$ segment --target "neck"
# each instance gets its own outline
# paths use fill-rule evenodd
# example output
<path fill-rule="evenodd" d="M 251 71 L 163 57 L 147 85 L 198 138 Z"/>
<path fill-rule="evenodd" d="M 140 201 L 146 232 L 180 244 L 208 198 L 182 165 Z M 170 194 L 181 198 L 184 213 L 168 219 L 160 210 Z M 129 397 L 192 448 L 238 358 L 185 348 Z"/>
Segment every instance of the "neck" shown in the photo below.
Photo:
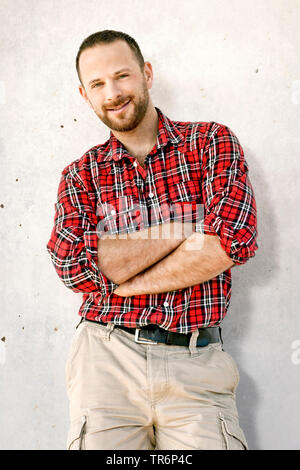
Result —
<path fill-rule="evenodd" d="M 123 132 L 119 132 L 113 131 L 113 133 L 118 140 L 122 143 L 129 153 L 135 157 L 141 162 L 151 150 L 156 143 L 158 128 L 158 114 L 154 106 L 149 101 L 149 105 L 144 118 L 136 128 L 130 131 Z"/>

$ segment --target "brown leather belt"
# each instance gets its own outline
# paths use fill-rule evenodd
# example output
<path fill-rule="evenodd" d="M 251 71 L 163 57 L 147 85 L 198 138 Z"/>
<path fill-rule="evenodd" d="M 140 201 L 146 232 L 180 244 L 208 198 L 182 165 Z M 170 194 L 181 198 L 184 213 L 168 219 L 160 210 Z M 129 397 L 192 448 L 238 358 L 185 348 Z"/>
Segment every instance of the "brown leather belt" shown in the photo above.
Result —
<path fill-rule="evenodd" d="M 145 344 L 151 344 L 164 343 L 170 345 L 179 345 L 188 347 L 190 341 L 191 333 L 184 334 L 165 330 L 159 327 L 158 325 L 151 324 L 140 328 L 132 328 L 121 325 L 115 325 L 115 327 L 127 331 L 133 335 L 135 342 Z M 222 342 L 221 331 L 221 327 L 214 327 L 198 328 L 199 332 L 196 345 L 198 347 L 203 347 L 208 345 L 209 343 Z M 82 318 L 79 324 L 84 321 L 87 321 L 96 324 L 107 326 L 108 323 L 90 320 Z"/>

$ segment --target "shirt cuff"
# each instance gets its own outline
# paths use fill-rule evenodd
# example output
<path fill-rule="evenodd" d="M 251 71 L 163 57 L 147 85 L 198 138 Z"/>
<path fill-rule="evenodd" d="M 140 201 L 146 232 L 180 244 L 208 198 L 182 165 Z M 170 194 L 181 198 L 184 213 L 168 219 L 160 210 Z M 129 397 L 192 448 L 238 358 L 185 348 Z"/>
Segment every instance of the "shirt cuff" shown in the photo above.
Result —
<path fill-rule="evenodd" d="M 235 231 L 233 229 L 228 223 L 224 222 L 222 218 L 212 212 L 199 222 L 195 224 L 195 231 L 206 234 L 217 235 L 219 236 L 221 246 L 234 263 L 239 264 L 244 264 L 249 258 L 253 257 L 258 246 L 256 242 L 256 235 L 257 235 L 255 227 L 245 227 Z"/>
<path fill-rule="evenodd" d="M 96 231 L 86 231 L 83 236 L 85 245 L 86 253 L 86 257 L 87 263 L 92 271 L 96 282 L 101 290 L 101 294 L 105 297 L 107 297 L 112 294 L 114 290 L 119 286 L 108 278 L 99 270 L 98 263 L 98 236 Z"/>

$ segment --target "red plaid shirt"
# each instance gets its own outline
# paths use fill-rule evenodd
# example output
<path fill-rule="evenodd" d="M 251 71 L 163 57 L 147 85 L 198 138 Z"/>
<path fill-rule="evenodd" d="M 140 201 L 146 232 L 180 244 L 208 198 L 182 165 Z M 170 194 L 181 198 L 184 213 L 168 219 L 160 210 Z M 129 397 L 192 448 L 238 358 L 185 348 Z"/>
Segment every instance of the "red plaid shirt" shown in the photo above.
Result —
<path fill-rule="evenodd" d="M 128 226 L 128 214 L 134 205 L 156 214 L 163 202 L 203 204 L 203 219 L 196 221 L 195 230 L 207 234 L 218 235 L 223 249 L 235 264 L 242 264 L 255 255 L 257 231 L 255 198 L 248 174 L 248 166 L 241 146 L 236 136 L 227 126 L 214 122 L 187 122 L 171 121 L 156 107 L 159 119 L 159 124 L 156 144 L 144 161 L 144 168 L 127 151 L 120 141 L 110 131 L 110 138 L 103 144 L 92 147 L 80 158 L 71 163 L 62 171 L 55 208 L 54 225 L 47 248 L 57 273 L 66 286 L 74 291 L 83 293 L 83 301 L 79 310 L 80 315 L 90 320 L 108 322 L 136 328 L 152 323 L 171 331 L 187 333 L 199 327 L 219 325 L 227 312 L 231 295 L 231 270 L 229 269 L 212 279 L 194 286 L 164 293 L 122 297 L 113 293 L 117 286 L 99 270 L 97 263 L 98 224 L 104 222 L 117 233 L 122 231 L 122 223 L 114 227 L 115 218 L 109 218 L 108 207 L 115 207 L 120 222 L 125 215 Z M 163 219 L 157 217 L 156 223 L 164 223 Z"/>

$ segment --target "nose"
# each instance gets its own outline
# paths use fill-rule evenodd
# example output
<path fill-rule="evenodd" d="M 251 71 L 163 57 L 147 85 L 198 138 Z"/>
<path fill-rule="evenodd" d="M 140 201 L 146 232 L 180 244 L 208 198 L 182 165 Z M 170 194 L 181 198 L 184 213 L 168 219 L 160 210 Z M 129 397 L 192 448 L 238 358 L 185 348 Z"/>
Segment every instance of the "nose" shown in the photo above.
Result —
<path fill-rule="evenodd" d="M 107 108 L 111 105 L 113 106 L 120 101 L 121 94 L 121 90 L 118 87 L 116 82 L 114 81 L 109 81 L 108 83 L 107 81 L 106 91 L 106 108 Z"/>

